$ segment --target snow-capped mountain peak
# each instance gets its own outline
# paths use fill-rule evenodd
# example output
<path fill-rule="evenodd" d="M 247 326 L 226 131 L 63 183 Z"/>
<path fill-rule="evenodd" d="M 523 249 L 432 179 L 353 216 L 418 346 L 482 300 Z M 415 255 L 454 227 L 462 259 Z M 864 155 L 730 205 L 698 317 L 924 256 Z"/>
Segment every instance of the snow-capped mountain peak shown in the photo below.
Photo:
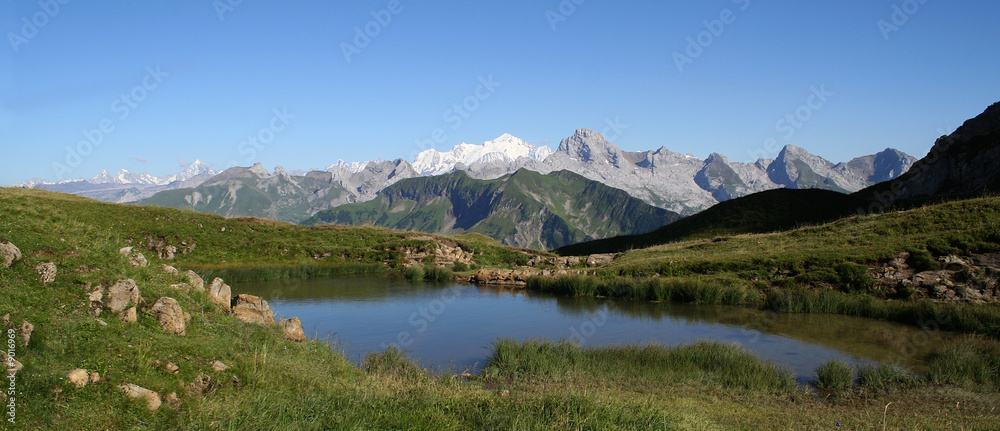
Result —
<path fill-rule="evenodd" d="M 451 150 L 444 152 L 433 149 L 426 150 L 418 154 L 413 163 L 413 168 L 422 175 L 439 175 L 453 171 L 457 163 L 461 163 L 467 166 L 476 163 L 485 163 L 493 161 L 511 162 L 521 157 L 543 160 L 553 152 L 548 146 L 536 146 L 512 135 L 506 133 L 493 140 L 487 141 L 480 145 L 463 143 L 456 146 Z"/>

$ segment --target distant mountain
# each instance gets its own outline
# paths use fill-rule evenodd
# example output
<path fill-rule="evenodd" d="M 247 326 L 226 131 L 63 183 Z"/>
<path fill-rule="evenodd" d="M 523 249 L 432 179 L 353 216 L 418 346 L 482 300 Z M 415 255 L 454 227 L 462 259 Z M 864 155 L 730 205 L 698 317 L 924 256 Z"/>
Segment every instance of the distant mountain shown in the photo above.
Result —
<path fill-rule="evenodd" d="M 995 193 L 1000 192 L 1000 102 L 992 105 L 979 115 L 968 120 L 951 134 L 938 138 L 927 156 L 916 162 L 908 172 L 891 181 L 881 183 L 858 192 L 857 196 L 873 200 L 883 205 L 890 205 L 900 200 L 974 195 L 986 192 Z"/>
<path fill-rule="evenodd" d="M 146 173 L 134 173 L 129 170 L 123 169 L 113 176 L 104 170 L 98 175 L 90 179 L 68 180 L 53 182 L 35 179 L 17 185 L 17 187 L 38 188 L 57 192 L 70 193 L 105 201 L 118 203 L 133 202 L 153 195 L 161 191 L 187 187 L 193 187 L 212 177 L 215 173 L 211 168 L 198 159 L 179 173 L 159 178 Z"/>
<path fill-rule="evenodd" d="M 753 163 L 730 162 L 725 156 L 714 153 L 706 159 L 672 152 L 664 148 L 649 151 L 627 152 L 607 141 L 602 134 L 586 129 L 579 129 L 570 137 L 562 140 L 557 150 L 543 159 L 525 157 L 491 160 L 481 159 L 472 162 L 431 164 L 434 159 L 427 157 L 419 171 L 436 172 L 462 169 L 475 178 L 492 179 L 525 168 L 543 173 L 566 170 L 620 189 L 653 205 L 687 215 L 694 214 L 719 202 L 761 191 L 782 188 L 802 189 L 815 188 L 845 192 L 857 191 L 886 178 L 894 178 L 909 169 L 915 159 L 896 150 L 888 149 L 878 154 L 856 158 L 846 163 L 832 163 L 801 148 L 789 145 L 783 148 L 774 160 L 761 159 Z M 470 144 L 462 144 L 451 152 L 464 154 L 474 153 Z M 536 147 L 518 139 L 522 153 Z"/>
<path fill-rule="evenodd" d="M 508 245 L 549 249 L 585 240 L 625 234 L 646 232 L 678 218 L 678 214 L 651 206 L 623 192 L 567 171 L 555 172 L 545 175 L 523 169 L 495 180 L 477 180 L 460 171 L 439 176 L 405 179 L 385 188 L 376 199 L 366 202 L 346 205 L 320 212 L 302 223 L 308 225 L 330 223 L 353 225 L 371 224 L 398 229 L 445 234 L 481 233 Z"/>
<path fill-rule="evenodd" d="M 441 152 L 434 149 L 428 149 L 418 154 L 412 165 L 416 171 L 425 176 L 438 175 L 454 171 L 457 165 L 461 171 L 463 166 L 479 164 L 489 164 L 512 165 L 517 163 L 520 158 L 538 161 L 544 160 L 553 151 L 547 146 L 536 147 L 525 141 L 508 134 L 504 134 L 494 140 L 485 142 L 482 146 L 463 143 L 446 152 Z"/>
<path fill-rule="evenodd" d="M 137 203 L 147 205 L 155 205 L 217 214 L 229 217 L 259 217 L 288 222 L 297 223 L 322 210 L 350 203 L 373 199 L 378 190 L 401 179 L 419 176 L 404 160 L 371 162 L 354 173 L 341 166 L 331 166 L 331 172 L 314 171 L 301 175 L 292 175 L 279 165 L 271 174 L 259 163 L 249 168 L 239 167 L 230 168 L 195 187 L 164 191 Z"/>

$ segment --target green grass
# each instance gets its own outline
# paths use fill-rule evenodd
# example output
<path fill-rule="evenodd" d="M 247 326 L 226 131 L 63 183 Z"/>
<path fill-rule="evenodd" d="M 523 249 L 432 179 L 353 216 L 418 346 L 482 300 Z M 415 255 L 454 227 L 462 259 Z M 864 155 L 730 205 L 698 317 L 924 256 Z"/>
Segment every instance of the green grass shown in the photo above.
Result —
<path fill-rule="evenodd" d="M 435 241 L 472 242 L 490 253 L 476 254 L 477 264 L 510 264 L 489 260 L 513 251 L 470 238 L 416 239 L 410 234 L 370 228 L 306 228 L 258 220 L 222 218 L 173 210 L 105 204 L 77 197 L 27 190 L 0 189 L 0 239 L 16 244 L 25 256 L 10 269 L 0 269 L 0 315 L 10 314 L 12 327 L 26 319 L 37 327 L 29 346 L 17 345 L 17 358 L 25 365 L 17 379 L 17 429 L 445 429 L 734 429 L 815 428 L 839 421 L 849 430 L 880 425 L 884 405 L 895 402 L 887 420 L 893 428 L 983 428 L 995 425 L 995 407 L 1000 399 L 995 390 L 997 350 L 993 339 L 959 344 L 932 367 L 931 385 L 905 386 L 890 394 L 874 391 L 842 401 L 823 401 L 795 386 L 787 372 L 733 346 L 703 342 L 688 346 L 623 346 L 595 349 L 538 341 L 501 343 L 481 375 L 466 378 L 429 374 L 396 350 L 372 355 L 359 368 L 324 341 L 296 343 L 285 340 L 278 328 L 249 325 L 217 309 L 204 291 L 178 291 L 168 286 L 187 280 L 159 270 L 162 263 L 194 268 L 205 278 L 215 275 L 250 278 L 295 275 L 320 267 L 332 272 L 385 266 L 404 247 L 433 247 Z M 164 296 L 173 297 L 192 318 L 184 338 L 165 333 L 148 309 L 140 309 L 138 322 L 130 325 L 103 311 L 104 327 L 89 312 L 86 283 L 106 285 L 124 277 L 136 280 L 147 305 Z M 172 243 L 198 243 L 192 252 L 167 262 L 146 251 L 150 267 L 133 268 L 117 250 L 125 245 L 140 246 L 148 235 L 166 238 Z M 657 281 L 646 295 L 724 303 L 709 285 L 693 277 L 690 282 Z M 182 403 L 176 408 L 165 405 L 155 412 L 124 396 L 116 386 L 130 382 L 164 394 L 177 392 Z M 78 389 L 66 381 L 66 373 L 80 366 L 106 379 Z M 51 260 L 60 269 L 54 284 L 42 285 L 32 267 Z M 198 378 L 212 382 L 202 396 L 187 394 L 190 384 Z M 614 294 L 623 284 L 595 283 L 595 293 Z M 746 288 L 727 276 L 716 276 L 717 285 Z M 157 361 L 178 363 L 178 375 L 154 365 Z M 962 373 L 947 371 L 947 362 L 968 365 Z M 218 359 L 231 367 L 221 373 L 209 365 Z"/>
<path fill-rule="evenodd" d="M 827 390 L 838 391 L 852 387 L 854 383 L 854 371 L 846 362 L 839 360 L 831 360 L 817 367 L 817 387 Z"/>

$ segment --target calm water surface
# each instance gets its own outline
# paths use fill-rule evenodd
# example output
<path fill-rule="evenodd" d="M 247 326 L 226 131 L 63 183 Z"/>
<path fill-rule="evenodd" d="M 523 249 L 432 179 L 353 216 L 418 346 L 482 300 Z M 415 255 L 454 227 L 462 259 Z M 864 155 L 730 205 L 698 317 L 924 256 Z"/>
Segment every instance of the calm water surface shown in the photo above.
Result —
<path fill-rule="evenodd" d="M 419 283 L 380 277 L 339 277 L 335 278 L 295 279 L 233 284 L 233 293 L 248 293 L 265 298 L 280 318 L 299 317 L 308 337 L 338 343 L 351 360 L 358 362 L 367 354 L 396 344 L 422 365 L 434 369 L 478 370 L 488 357 L 488 345 L 500 336 L 521 340 L 540 337 L 575 340 L 586 346 L 642 343 L 683 344 L 706 339 L 738 344 L 777 364 L 789 367 L 801 380 L 815 379 L 815 367 L 834 357 L 855 364 L 881 362 L 898 364 L 918 373 L 926 370 L 927 362 L 953 334 L 929 331 L 875 320 L 829 315 L 780 314 L 737 307 L 709 306 L 557 297 L 516 290 L 491 288 L 451 283 Z"/>

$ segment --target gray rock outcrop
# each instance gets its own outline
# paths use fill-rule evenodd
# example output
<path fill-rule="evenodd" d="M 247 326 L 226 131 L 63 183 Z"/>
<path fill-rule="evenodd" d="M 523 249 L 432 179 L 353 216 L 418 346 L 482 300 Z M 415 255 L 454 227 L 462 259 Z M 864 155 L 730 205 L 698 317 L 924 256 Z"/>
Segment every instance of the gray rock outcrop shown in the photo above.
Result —
<path fill-rule="evenodd" d="M 186 327 L 183 310 L 175 299 L 167 297 L 163 297 L 155 302 L 151 309 L 155 317 L 163 329 L 169 333 L 182 336 L 186 335 Z"/>
<path fill-rule="evenodd" d="M 232 301 L 232 312 L 235 317 L 249 323 L 259 324 L 267 326 L 275 326 L 275 321 L 274 314 L 267 301 L 257 296 L 245 294 L 238 294 Z"/>
<path fill-rule="evenodd" d="M 216 277 L 211 283 L 208 290 L 211 300 L 215 303 L 222 306 L 227 310 L 229 310 L 232 302 L 231 289 L 221 278 Z"/>

